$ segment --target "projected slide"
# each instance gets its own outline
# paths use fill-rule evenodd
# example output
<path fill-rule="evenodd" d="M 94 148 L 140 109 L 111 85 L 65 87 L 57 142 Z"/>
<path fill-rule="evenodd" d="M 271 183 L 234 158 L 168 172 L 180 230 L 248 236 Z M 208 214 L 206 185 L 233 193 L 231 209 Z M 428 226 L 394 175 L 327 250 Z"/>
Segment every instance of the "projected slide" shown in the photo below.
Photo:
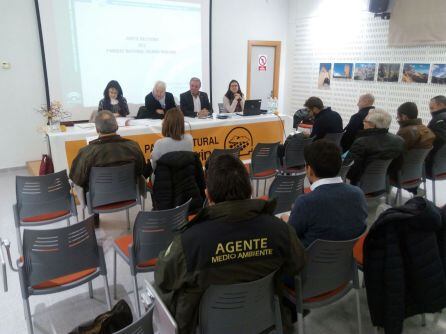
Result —
<path fill-rule="evenodd" d="M 41 17 L 44 36 L 51 100 L 59 99 L 72 114 L 74 119 L 86 118 L 97 105 L 109 80 L 119 80 L 131 109 L 144 103 L 144 98 L 151 90 L 156 79 L 167 82 L 167 90 L 177 96 L 188 89 L 189 78 L 196 76 L 202 79 L 204 88 L 208 85 L 207 79 L 209 74 L 208 47 L 208 25 L 204 23 L 209 18 L 200 1 L 130 0 L 53 0 L 50 6 L 47 1 L 41 1 Z"/>

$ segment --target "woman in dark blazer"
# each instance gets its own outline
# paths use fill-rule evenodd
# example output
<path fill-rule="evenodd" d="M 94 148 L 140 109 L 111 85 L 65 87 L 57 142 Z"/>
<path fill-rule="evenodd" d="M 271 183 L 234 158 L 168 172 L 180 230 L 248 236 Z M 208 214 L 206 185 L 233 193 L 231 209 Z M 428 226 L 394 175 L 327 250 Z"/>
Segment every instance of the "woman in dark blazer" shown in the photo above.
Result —
<path fill-rule="evenodd" d="M 137 118 L 141 118 L 164 119 L 164 113 L 168 110 L 176 107 L 176 103 L 172 94 L 166 91 L 166 84 L 161 81 L 157 81 L 154 86 L 152 92 L 148 94 L 145 98 L 145 102 L 146 112 Z"/>
<path fill-rule="evenodd" d="M 117 116 L 126 117 L 129 113 L 129 111 L 126 99 L 123 97 L 123 93 L 122 89 L 120 85 L 116 80 L 111 80 L 107 85 L 103 93 L 104 98 L 99 101 L 98 111 L 104 110 L 108 110 Z"/>

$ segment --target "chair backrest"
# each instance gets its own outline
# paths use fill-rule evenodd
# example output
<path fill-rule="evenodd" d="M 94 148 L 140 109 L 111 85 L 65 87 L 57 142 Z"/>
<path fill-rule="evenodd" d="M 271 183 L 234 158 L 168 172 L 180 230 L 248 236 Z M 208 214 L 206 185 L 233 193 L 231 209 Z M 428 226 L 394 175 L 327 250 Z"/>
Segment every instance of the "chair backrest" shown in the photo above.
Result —
<path fill-rule="evenodd" d="M 344 182 L 346 181 L 346 177 L 348 172 L 354 163 L 353 159 L 352 161 L 347 164 L 342 163 L 341 167 L 339 171 L 338 176 L 340 176 Z"/>
<path fill-rule="evenodd" d="M 137 190 L 135 174 L 135 168 L 134 163 L 130 163 L 124 165 L 104 167 L 92 167 L 91 170 L 89 180 L 89 190 L 87 198 L 93 208 L 98 206 L 130 200 L 137 200 Z"/>
<path fill-rule="evenodd" d="M 312 144 L 313 138 L 306 138 L 299 136 L 298 137 L 290 138 L 286 143 L 285 147 L 284 160 L 283 159 L 284 165 L 284 169 L 292 168 L 293 167 L 297 167 L 305 165 L 304 153 L 304 149 L 307 145 Z"/>
<path fill-rule="evenodd" d="M 387 185 L 387 170 L 392 160 L 381 160 L 377 159 L 372 161 L 367 165 L 363 174 L 361 177 L 359 184 L 360 187 L 365 194 L 378 193 L 382 193 L 386 191 Z"/>
<path fill-rule="evenodd" d="M 56 229 L 36 230 L 25 229 L 23 235 L 23 247 L 24 257 L 23 266 L 21 270 L 24 278 L 24 284 L 21 288 L 27 290 L 26 287 L 33 286 L 52 279 L 83 271 L 89 269 L 100 268 L 101 273 L 105 271 L 105 264 L 101 262 L 100 250 L 98 246 L 94 230 L 94 222 L 91 216 L 90 218 L 71 226 Z"/>
<path fill-rule="evenodd" d="M 153 334 L 155 333 L 153 327 L 153 317 L 154 307 L 152 304 L 147 311 L 147 312 L 143 314 L 140 318 L 128 326 L 114 333 L 115 334 Z"/>
<path fill-rule="evenodd" d="M 356 242 L 360 237 L 351 240 L 339 241 L 316 240 L 306 249 L 307 257 L 307 262 L 301 275 L 302 279 L 302 291 L 303 299 L 314 297 L 334 290 L 349 282 L 353 277 L 354 262 L 353 253 L 353 248 Z"/>
<path fill-rule="evenodd" d="M 133 251 L 134 257 L 130 258 L 134 261 L 133 265 L 137 265 L 152 259 L 157 258 L 160 252 L 166 249 L 172 241 L 174 234 L 180 231 L 187 221 L 188 211 L 191 199 L 182 205 L 172 209 L 156 211 L 140 211 L 135 220 L 133 232 Z"/>
<path fill-rule="evenodd" d="M 418 185 L 422 182 L 424 162 L 428 154 L 431 149 L 411 149 L 403 154 L 403 164 L 400 170 L 398 182 L 404 186 L 405 183 L 410 183 L 410 186 L 413 187 Z"/>
<path fill-rule="evenodd" d="M 233 155 L 234 157 L 239 158 L 240 156 L 240 147 L 236 147 L 238 148 L 224 149 L 214 149 L 212 152 L 210 157 L 214 157 L 222 155 L 227 154 Z"/>
<path fill-rule="evenodd" d="M 206 290 L 201 299 L 199 313 L 199 320 L 200 334 L 255 333 L 260 333 L 276 324 L 276 314 L 274 298 L 274 279 L 275 271 L 267 276 L 255 281 L 251 282 L 227 285 L 212 285 Z"/>
<path fill-rule="evenodd" d="M 305 172 L 297 174 L 291 175 L 276 175 L 275 178 L 270 187 L 268 198 L 275 198 L 277 202 L 276 208 L 274 214 L 290 211 L 293 204 L 298 196 L 304 193 L 304 182 L 306 174 Z"/>
<path fill-rule="evenodd" d="M 323 138 L 323 139 L 334 143 L 339 147 L 341 142 L 342 137 L 344 134 L 344 132 L 339 132 L 341 133 L 327 133 Z"/>
<path fill-rule="evenodd" d="M 225 113 L 224 106 L 224 104 L 222 103 L 218 103 L 219 113 Z"/>
<path fill-rule="evenodd" d="M 435 153 L 432 169 L 432 175 L 436 178 L 440 177 L 445 179 L 446 175 L 446 144 L 445 144 Z"/>
<path fill-rule="evenodd" d="M 277 151 L 278 151 L 279 142 L 276 143 L 258 143 L 255 147 L 252 154 L 251 163 L 251 170 L 252 174 L 255 174 L 271 170 L 277 170 L 279 165 L 278 160 L 278 155 Z"/>
<path fill-rule="evenodd" d="M 59 211 L 73 211 L 72 205 L 71 190 L 66 170 L 55 173 L 39 176 L 16 176 L 16 189 L 17 209 L 19 218 L 23 218 L 40 215 L 47 213 Z"/>

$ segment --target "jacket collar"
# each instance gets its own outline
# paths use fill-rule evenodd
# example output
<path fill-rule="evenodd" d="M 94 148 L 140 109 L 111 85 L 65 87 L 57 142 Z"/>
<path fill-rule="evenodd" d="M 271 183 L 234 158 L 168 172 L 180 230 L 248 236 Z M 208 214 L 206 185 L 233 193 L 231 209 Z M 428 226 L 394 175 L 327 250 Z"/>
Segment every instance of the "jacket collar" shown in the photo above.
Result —
<path fill-rule="evenodd" d="M 100 137 L 90 142 L 90 146 L 92 144 L 103 144 L 117 142 L 126 141 L 129 139 L 122 138 L 120 135 L 116 134 L 114 135 Z"/>
<path fill-rule="evenodd" d="M 358 110 L 358 113 L 362 114 L 366 114 L 367 115 L 370 110 L 376 108 L 373 106 L 369 106 L 362 108 Z"/>
<path fill-rule="evenodd" d="M 331 107 L 327 107 L 322 110 L 316 115 L 315 114 L 315 118 L 317 118 L 328 112 L 329 112 L 333 111 L 331 109 Z"/>
<path fill-rule="evenodd" d="M 267 201 L 259 199 L 249 199 L 245 200 L 239 200 L 222 202 L 202 209 L 189 224 L 193 224 L 211 220 L 223 219 L 228 223 L 232 222 L 245 221 L 253 218 L 261 214 L 270 214 L 272 215 L 276 206 L 276 201 L 274 200 Z"/>
<path fill-rule="evenodd" d="M 446 108 L 439 110 L 431 113 L 433 117 L 437 116 L 443 113 L 446 113 Z"/>
<path fill-rule="evenodd" d="M 422 125 L 422 121 L 419 117 L 418 119 L 412 119 L 401 121 L 398 122 L 401 128 L 409 126 L 420 125 Z"/>
<path fill-rule="evenodd" d="M 358 137 L 364 137 L 377 135 L 381 134 L 385 134 L 388 133 L 388 129 L 370 128 L 372 129 L 365 129 L 361 131 L 358 133 Z"/>

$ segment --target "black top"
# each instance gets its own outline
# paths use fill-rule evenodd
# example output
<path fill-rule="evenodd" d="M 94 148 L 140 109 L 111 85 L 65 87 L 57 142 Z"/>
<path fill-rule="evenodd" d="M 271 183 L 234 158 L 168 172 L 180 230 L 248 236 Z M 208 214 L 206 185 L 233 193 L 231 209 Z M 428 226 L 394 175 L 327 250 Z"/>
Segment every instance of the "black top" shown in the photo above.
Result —
<path fill-rule="evenodd" d="M 356 137 L 358 132 L 364 129 L 363 124 L 364 119 L 368 114 L 370 110 L 376 108 L 373 106 L 369 106 L 359 110 L 358 112 L 352 115 L 349 122 L 345 128 L 345 132 L 341 140 L 341 145 L 344 152 L 348 151 L 353 143 Z"/>
<path fill-rule="evenodd" d="M 129 113 L 128 105 L 126 99 L 123 97 L 119 98 L 118 99 L 118 104 L 114 105 L 111 104 L 110 99 L 106 99 L 106 98 L 100 100 L 98 108 L 98 111 L 104 110 L 108 110 L 112 112 L 113 113 L 119 113 L 120 116 L 124 117 L 128 115 Z"/>
<path fill-rule="evenodd" d="M 430 178 L 432 174 L 432 169 L 435 155 L 446 142 L 446 109 L 442 109 L 432 113 L 432 118 L 427 127 L 434 133 L 436 137 L 434 141 L 432 150 L 430 151 L 428 156 L 426 159 L 426 173 Z"/>
<path fill-rule="evenodd" d="M 158 109 L 162 109 L 166 111 L 177 106 L 176 105 L 174 98 L 172 94 L 168 92 L 165 93 L 165 107 L 163 108 L 158 100 L 156 100 L 151 91 L 145 98 L 145 106 L 147 110 L 145 115 L 144 116 L 139 118 L 164 119 L 164 114 L 159 114 L 155 111 Z"/>
<path fill-rule="evenodd" d="M 191 117 L 195 117 L 193 97 L 190 91 L 189 91 L 182 93 L 180 96 L 180 107 L 185 117 L 186 116 Z M 211 113 L 212 111 L 210 107 L 210 105 L 207 93 L 199 91 L 199 96 L 201 105 L 201 109 L 206 109 Z"/>
<path fill-rule="evenodd" d="M 314 123 L 310 137 L 312 137 L 314 141 L 321 139 L 328 133 L 342 133 L 343 129 L 342 119 L 340 115 L 329 107 L 327 107 L 321 111 L 315 116 Z"/>

